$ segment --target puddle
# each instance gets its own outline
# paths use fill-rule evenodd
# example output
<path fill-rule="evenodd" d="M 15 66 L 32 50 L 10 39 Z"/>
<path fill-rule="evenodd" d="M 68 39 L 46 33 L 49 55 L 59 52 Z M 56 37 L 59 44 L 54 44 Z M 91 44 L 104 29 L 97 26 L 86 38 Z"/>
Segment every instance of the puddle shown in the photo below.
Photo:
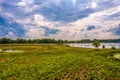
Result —
<path fill-rule="evenodd" d="M 119 59 L 120 59 L 120 54 L 117 54 L 113 56 L 114 58 Z"/>
<path fill-rule="evenodd" d="M 0 49 L 0 52 L 9 52 L 7 53 L 14 52 L 22 52 L 24 51 L 16 50 L 4 50 Z"/>

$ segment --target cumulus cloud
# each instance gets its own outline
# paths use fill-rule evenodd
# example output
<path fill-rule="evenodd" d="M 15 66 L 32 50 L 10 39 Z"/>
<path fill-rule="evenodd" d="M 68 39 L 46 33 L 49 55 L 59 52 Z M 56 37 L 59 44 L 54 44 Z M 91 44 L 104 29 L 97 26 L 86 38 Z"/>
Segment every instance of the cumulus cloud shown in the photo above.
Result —
<path fill-rule="evenodd" d="M 29 38 L 42 38 L 43 36 L 41 35 L 44 35 L 44 30 L 38 27 L 36 28 L 30 28 L 26 33 L 26 37 Z"/>
<path fill-rule="evenodd" d="M 98 5 L 94 2 L 91 3 L 92 8 L 96 8 L 97 6 Z"/>
<path fill-rule="evenodd" d="M 46 38 L 65 39 L 76 39 L 74 40 L 83 39 L 105 39 L 116 38 L 120 38 L 118 25 L 120 24 L 120 4 L 119 0 L 72 0 L 55 0 L 57 1 L 51 0 L 4 0 L 0 0 L 0 16 L 2 16 L 1 19 L 4 18 L 4 20 L 0 20 L 0 28 L 2 29 L 0 33 L 0 36 L 4 37 L 6 35 L 10 37 L 18 37 L 20 36 L 28 38 Z M 4 28 L 5 32 L 2 31 Z M 5 22 L 3 24 L 3 21 L 7 21 Z M 20 34 L 23 32 L 25 34 Z"/>

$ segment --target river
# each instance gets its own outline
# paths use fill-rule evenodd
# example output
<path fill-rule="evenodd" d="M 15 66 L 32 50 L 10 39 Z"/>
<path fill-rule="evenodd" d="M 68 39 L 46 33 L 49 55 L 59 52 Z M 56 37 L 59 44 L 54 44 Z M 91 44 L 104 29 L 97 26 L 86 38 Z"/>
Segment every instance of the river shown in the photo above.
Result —
<path fill-rule="evenodd" d="M 66 44 L 72 47 L 77 47 L 90 48 L 96 48 L 91 44 L 93 43 L 73 43 L 69 44 Z M 112 48 L 114 46 L 116 48 L 120 48 L 120 43 L 101 43 L 100 47 L 98 48 L 102 48 L 103 45 L 105 45 L 105 48 Z"/>

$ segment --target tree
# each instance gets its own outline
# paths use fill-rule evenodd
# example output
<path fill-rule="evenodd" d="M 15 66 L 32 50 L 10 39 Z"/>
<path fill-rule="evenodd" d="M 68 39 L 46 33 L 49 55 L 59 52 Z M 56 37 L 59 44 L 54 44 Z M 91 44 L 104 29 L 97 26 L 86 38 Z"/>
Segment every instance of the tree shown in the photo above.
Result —
<path fill-rule="evenodd" d="M 111 49 L 116 49 L 115 46 L 112 46 Z"/>
<path fill-rule="evenodd" d="M 100 45 L 100 43 L 97 39 L 96 41 L 94 41 L 92 45 L 95 46 L 95 47 L 97 50 Z"/>
<path fill-rule="evenodd" d="M 105 46 L 105 45 L 103 45 L 102 47 L 104 50 Z"/>
<path fill-rule="evenodd" d="M 2 38 L 0 42 L 3 44 L 5 44 L 10 43 L 10 39 L 8 38 Z"/>

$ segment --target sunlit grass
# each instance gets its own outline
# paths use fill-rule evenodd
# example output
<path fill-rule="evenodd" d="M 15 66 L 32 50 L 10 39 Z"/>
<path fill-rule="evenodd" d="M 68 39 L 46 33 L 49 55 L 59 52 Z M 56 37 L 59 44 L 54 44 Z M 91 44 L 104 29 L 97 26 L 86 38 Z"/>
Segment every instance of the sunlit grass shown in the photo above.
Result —
<path fill-rule="evenodd" d="M 0 45 L 0 49 L 7 50 L 9 49 L 14 50 L 20 50 L 25 51 L 20 53 L 15 52 L 11 53 L 0 52 L 0 79 L 3 80 L 46 80 L 84 80 L 88 79 L 87 80 L 93 79 L 93 80 L 97 79 L 104 80 L 119 80 L 120 78 L 120 61 L 113 58 L 114 54 L 119 53 L 120 53 L 120 50 L 104 49 L 103 51 L 102 49 L 98 50 L 92 49 L 76 48 L 70 47 L 68 46 L 51 44 L 49 45 L 40 45 L 36 44 L 32 45 L 33 44 L 22 45 L 24 44 L 18 45 L 19 44 L 15 45 Z"/>

